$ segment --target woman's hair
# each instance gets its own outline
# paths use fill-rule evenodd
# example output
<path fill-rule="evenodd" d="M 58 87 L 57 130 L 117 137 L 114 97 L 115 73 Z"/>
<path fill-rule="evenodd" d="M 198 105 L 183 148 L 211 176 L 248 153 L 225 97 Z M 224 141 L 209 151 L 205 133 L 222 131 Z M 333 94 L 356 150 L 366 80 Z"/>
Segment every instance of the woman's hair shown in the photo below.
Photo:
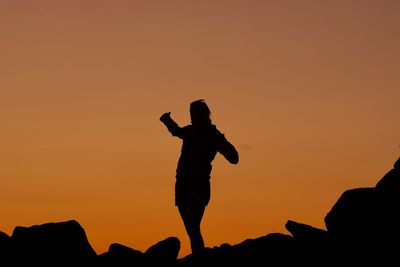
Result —
<path fill-rule="evenodd" d="M 192 124 L 203 124 L 201 125 L 211 124 L 210 114 L 211 114 L 210 110 L 203 98 L 198 100 L 194 101 L 190 104 L 190 112 Z"/>

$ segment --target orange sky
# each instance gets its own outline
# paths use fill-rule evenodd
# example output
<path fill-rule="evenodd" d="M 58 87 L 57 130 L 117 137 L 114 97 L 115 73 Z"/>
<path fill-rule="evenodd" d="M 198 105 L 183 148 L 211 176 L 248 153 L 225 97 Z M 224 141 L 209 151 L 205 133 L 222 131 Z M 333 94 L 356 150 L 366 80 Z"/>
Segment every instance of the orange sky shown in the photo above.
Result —
<path fill-rule="evenodd" d="M 255 237 L 276 231 L 283 232 L 286 219 L 292 219 L 324 228 L 323 218 L 340 194 L 348 188 L 374 185 L 399 156 L 400 42 L 400 1 L 165 1 L 27 1 L 3 1 L 0 11 L 0 205 L 0 229 L 10 234 L 16 225 L 28 225 L 72 219 L 78 220 L 86 230 L 89 240 L 98 253 L 106 251 L 109 244 L 117 242 L 142 250 L 168 236 L 178 236 L 182 242 L 181 257 L 189 252 L 188 240 L 174 202 L 174 174 L 181 143 L 169 135 L 158 119 L 163 112 L 171 111 L 173 118 L 182 125 L 189 123 L 189 102 L 205 97 L 213 113 L 213 121 L 239 150 L 241 162 L 234 167 L 218 156 L 213 164 L 211 204 L 207 208 L 202 227 L 207 246 L 214 246 L 224 242 L 237 243 L 248 237 Z"/>

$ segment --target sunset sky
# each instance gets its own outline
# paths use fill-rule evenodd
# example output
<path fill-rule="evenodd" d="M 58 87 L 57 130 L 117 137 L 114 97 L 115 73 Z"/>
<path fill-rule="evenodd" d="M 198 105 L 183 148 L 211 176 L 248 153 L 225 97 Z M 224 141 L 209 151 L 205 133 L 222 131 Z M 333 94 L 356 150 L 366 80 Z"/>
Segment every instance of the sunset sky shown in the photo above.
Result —
<path fill-rule="evenodd" d="M 231 165 L 219 155 L 213 163 L 211 202 L 206 210 L 202 225 L 206 246 L 215 246 L 226 242 L 233 244 L 273 232 L 285 232 L 284 223 L 290 219 L 324 228 L 323 218 L 343 191 L 350 188 L 373 186 L 391 167 L 400 154 L 400 0 L 238 1 L 141 1 L 115 0 L 29 1 L 3 0 L 0 9 L 0 229 L 10 235 L 14 227 L 75 219 L 85 228 L 89 240 L 98 254 L 106 251 L 110 244 L 116 242 L 144 251 L 151 245 L 169 236 L 177 236 L 182 242 L 181 257 L 189 253 L 189 242 L 174 202 L 175 169 L 182 142 L 169 134 L 159 120 L 161 114 L 168 111 L 181 126 L 189 123 L 189 103 L 203 97 L 211 109 L 213 122 L 239 150 L 240 164 Z"/>

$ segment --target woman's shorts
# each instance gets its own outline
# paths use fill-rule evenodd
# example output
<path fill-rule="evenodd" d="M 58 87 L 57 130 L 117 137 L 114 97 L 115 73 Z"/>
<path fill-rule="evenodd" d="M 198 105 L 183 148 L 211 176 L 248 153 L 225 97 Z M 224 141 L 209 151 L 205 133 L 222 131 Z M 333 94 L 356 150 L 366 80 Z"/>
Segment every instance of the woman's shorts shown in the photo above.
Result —
<path fill-rule="evenodd" d="M 175 186 L 175 206 L 196 205 L 201 205 L 206 206 L 210 199 L 210 181 L 208 177 L 201 179 L 193 179 L 177 178 Z"/>

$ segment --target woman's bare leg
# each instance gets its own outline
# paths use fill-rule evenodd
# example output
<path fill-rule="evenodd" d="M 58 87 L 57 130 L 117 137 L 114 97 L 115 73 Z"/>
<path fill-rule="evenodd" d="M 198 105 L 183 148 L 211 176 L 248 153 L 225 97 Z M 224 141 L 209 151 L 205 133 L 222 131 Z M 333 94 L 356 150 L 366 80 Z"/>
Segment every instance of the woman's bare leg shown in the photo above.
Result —
<path fill-rule="evenodd" d="M 204 205 L 190 205 L 186 206 L 177 206 L 185 226 L 186 231 L 190 239 L 192 253 L 198 253 L 204 249 L 204 242 L 201 233 L 200 226 L 201 222 L 205 209 Z"/>

